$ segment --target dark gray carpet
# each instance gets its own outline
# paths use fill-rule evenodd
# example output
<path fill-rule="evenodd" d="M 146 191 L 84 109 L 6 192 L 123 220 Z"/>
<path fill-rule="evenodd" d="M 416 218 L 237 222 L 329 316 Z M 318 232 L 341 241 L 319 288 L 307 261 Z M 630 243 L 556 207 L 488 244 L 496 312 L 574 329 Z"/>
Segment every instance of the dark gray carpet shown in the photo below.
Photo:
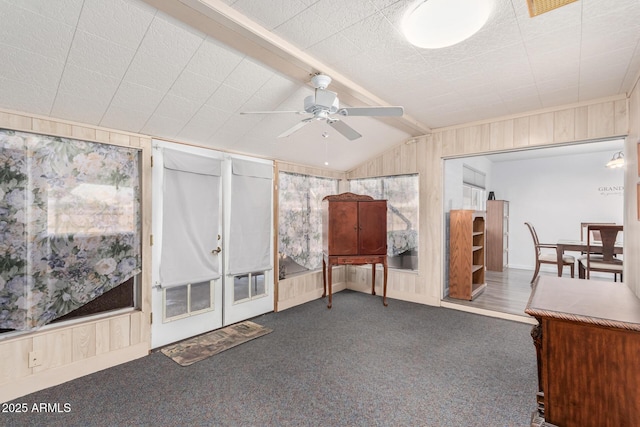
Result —
<path fill-rule="evenodd" d="M 10 426 L 128 426 L 136 425 L 175 426 L 195 425 L 222 426 L 528 426 L 537 388 L 535 352 L 530 335 L 530 325 L 389 299 L 389 307 L 383 307 L 380 297 L 344 290 L 335 295 L 332 309 L 328 311 L 324 300 L 317 300 L 282 312 L 258 316 L 252 321 L 272 329 L 272 333 L 187 367 L 182 367 L 159 353 L 17 399 L 12 403 L 51 403 L 70 404 L 70 413 L 52 413 L 0 414 L 0 424 Z"/>

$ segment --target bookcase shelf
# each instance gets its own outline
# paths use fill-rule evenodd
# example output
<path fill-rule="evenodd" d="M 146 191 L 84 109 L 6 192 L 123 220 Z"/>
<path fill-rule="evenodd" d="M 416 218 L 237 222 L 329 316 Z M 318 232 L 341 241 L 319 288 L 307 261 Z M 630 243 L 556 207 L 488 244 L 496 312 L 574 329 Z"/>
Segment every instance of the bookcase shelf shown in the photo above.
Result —
<path fill-rule="evenodd" d="M 450 215 L 449 268 L 449 297 L 459 299 L 472 300 L 486 288 L 485 275 L 485 212 L 469 210 L 451 210 Z"/>

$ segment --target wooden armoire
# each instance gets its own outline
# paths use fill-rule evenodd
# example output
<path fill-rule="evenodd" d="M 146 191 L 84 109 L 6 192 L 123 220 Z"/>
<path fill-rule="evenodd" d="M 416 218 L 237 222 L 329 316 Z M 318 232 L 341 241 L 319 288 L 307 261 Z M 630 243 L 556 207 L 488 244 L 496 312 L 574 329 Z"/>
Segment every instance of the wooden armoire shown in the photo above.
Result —
<path fill-rule="evenodd" d="M 387 271 L 387 200 L 375 200 L 369 196 L 346 193 L 337 195 L 326 196 L 323 200 L 323 284 L 324 288 L 323 297 L 327 295 L 328 287 L 328 309 L 332 304 L 332 266 L 337 265 L 355 265 L 372 264 L 372 295 L 375 295 L 375 272 L 376 264 L 382 264 L 384 273 L 383 290 L 383 303 L 386 307 Z"/>

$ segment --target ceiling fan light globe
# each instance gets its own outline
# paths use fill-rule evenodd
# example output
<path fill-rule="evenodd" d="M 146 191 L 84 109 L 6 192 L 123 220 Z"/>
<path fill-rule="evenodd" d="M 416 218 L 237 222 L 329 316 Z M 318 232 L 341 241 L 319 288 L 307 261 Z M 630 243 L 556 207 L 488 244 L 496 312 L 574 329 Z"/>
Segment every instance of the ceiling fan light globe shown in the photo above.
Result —
<path fill-rule="evenodd" d="M 309 113 L 313 114 L 315 109 L 316 109 L 315 98 L 313 95 L 311 95 L 304 98 L 304 110 Z"/>
<path fill-rule="evenodd" d="M 333 104 L 330 108 L 329 112 L 332 114 L 336 113 L 338 111 L 339 107 L 339 101 L 337 97 L 336 98 L 333 103 Z"/>

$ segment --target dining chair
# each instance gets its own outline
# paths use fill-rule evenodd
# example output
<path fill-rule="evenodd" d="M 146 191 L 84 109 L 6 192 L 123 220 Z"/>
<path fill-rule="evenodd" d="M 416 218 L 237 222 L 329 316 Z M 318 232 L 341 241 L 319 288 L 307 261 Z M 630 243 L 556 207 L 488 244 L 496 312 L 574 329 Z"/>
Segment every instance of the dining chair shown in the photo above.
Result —
<path fill-rule="evenodd" d="M 589 279 L 591 271 L 614 273 L 614 281 L 617 281 L 617 276 L 619 273 L 621 283 L 623 280 L 623 260 L 616 257 L 614 252 L 615 246 L 619 233 L 623 232 L 623 225 L 618 225 L 592 224 L 588 226 L 587 241 L 587 253 L 579 258 L 579 277 Z M 598 232 L 600 236 L 600 241 L 594 241 L 595 232 Z M 602 253 L 594 253 L 593 247 L 597 247 L 597 251 Z"/>
<path fill-rule="evenodd" d="M 541 264 L 551 264 L 556 265 L 558 264 L 557 253 L 557 246 L 554 244 L 544 244 L 540 243 L 534 226 L 528 222 L 524 223 L 528 227 L 533 239 L 536 259 L 535 271 L 531 283 L 532 285 L 538 276 Z M 571 277 L 574 278 L 575 268 L 575 257 L 563 254 L 562 257 L 563 269 L 565 265 L 570 267 Z M 543 253 L 542 249 L 555 249 L 554 252 Z"/>
<path fill-rule="evenodd" d="M 584 242 L 587 240 L 588 226 L 593 225 L 615 225 L 615 222 L 582 222 L 580 232 L 580 240 Z M 594 230 L 592 236 L 595 241 L 600 242 L 601 238 L 599 230 Z"/>

